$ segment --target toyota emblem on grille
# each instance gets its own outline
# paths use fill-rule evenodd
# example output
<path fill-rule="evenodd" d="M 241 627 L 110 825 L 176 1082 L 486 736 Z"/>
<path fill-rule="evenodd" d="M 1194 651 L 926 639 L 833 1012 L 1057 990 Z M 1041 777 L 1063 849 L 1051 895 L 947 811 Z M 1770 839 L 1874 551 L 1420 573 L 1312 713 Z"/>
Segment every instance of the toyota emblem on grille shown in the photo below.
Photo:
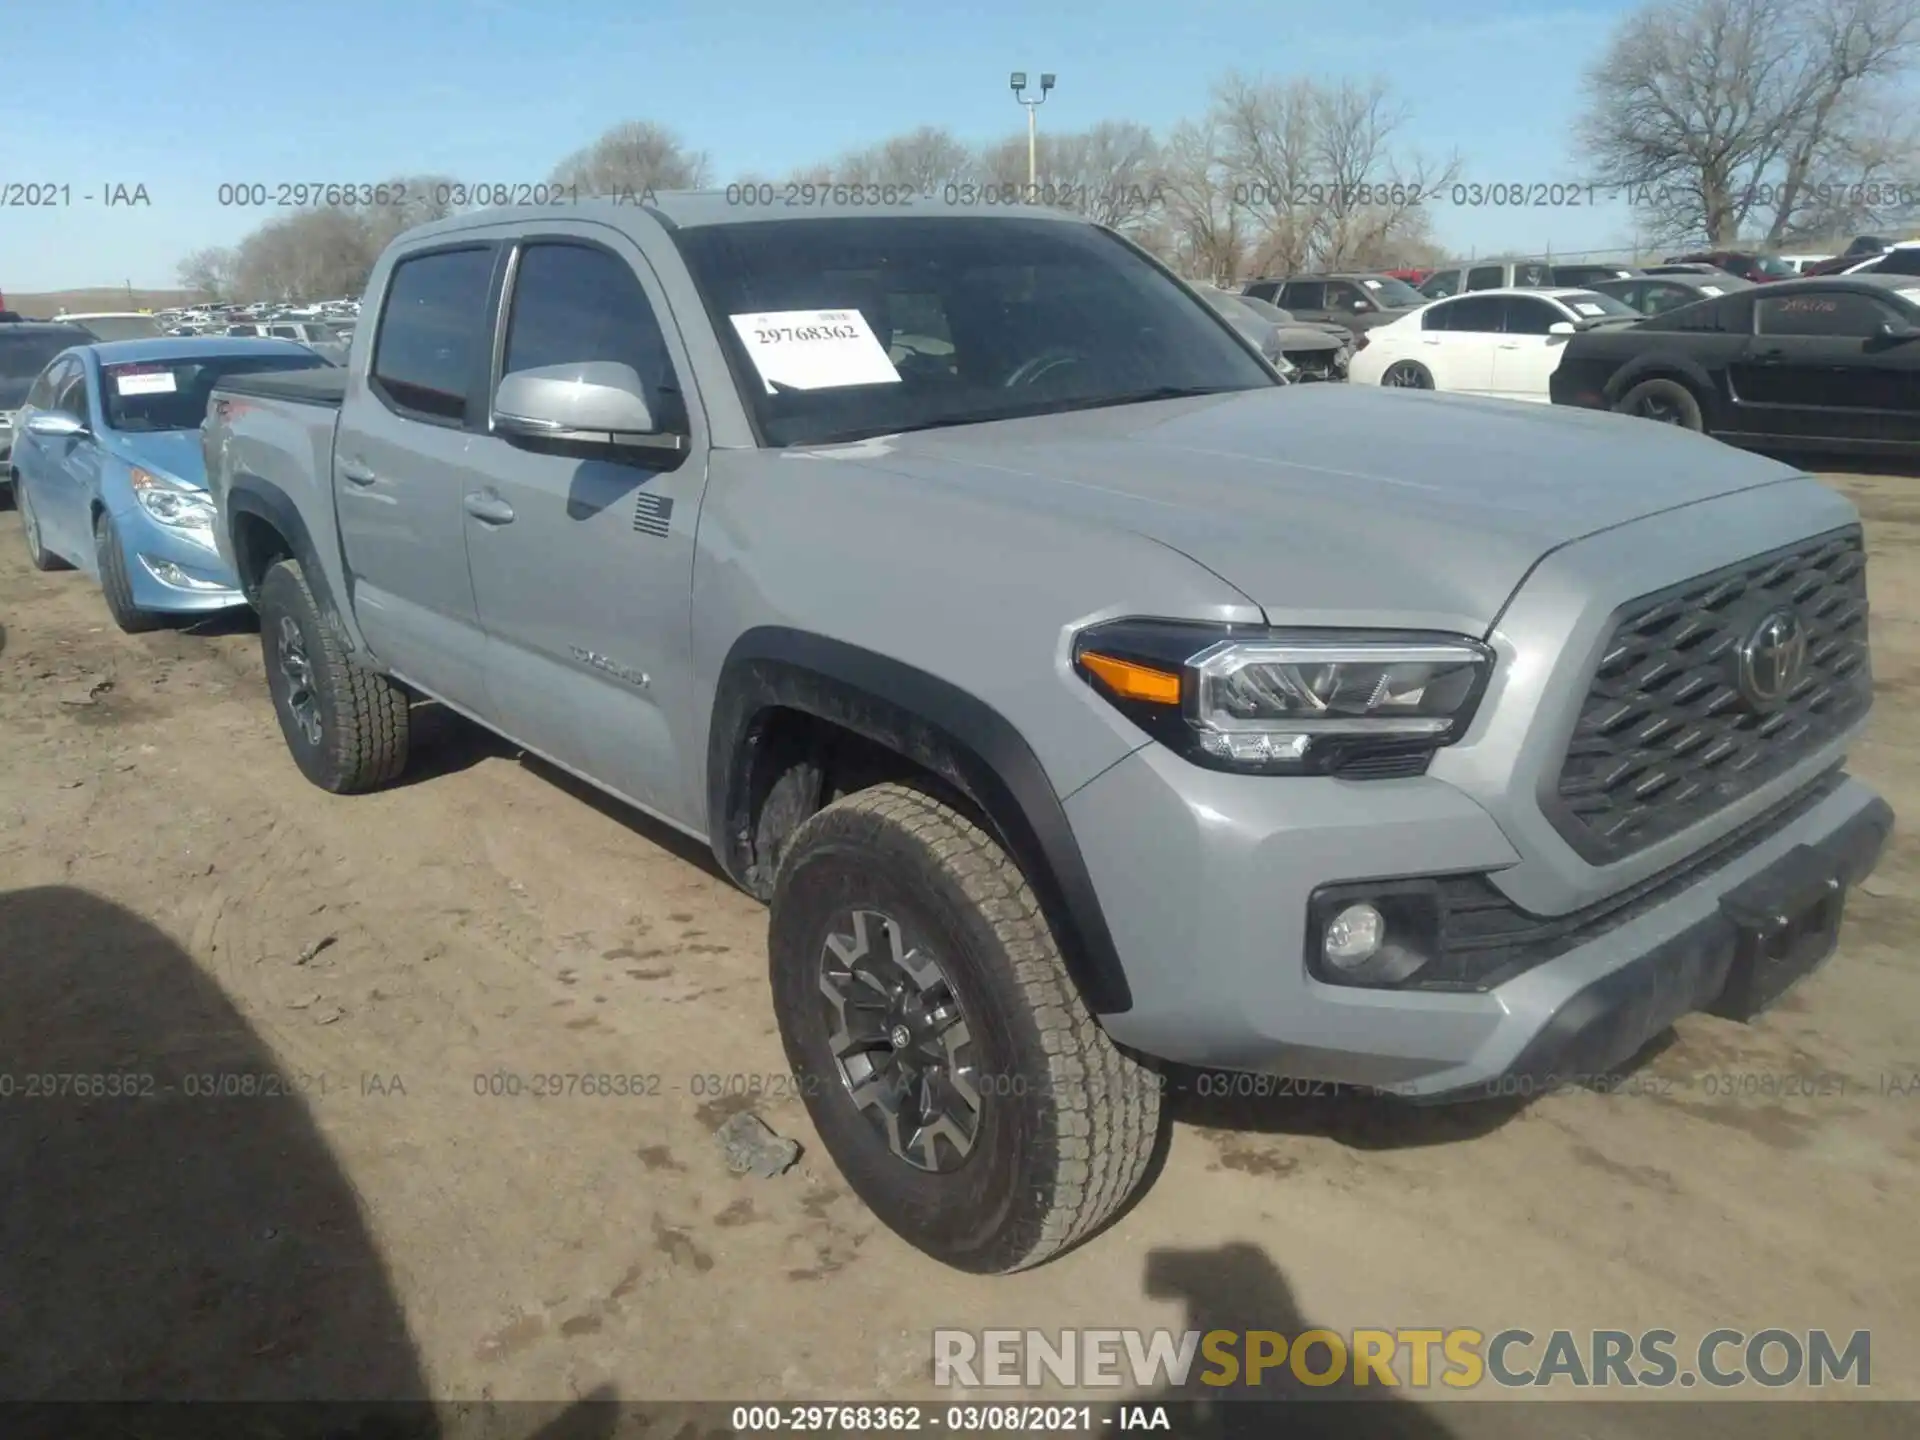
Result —
<path fill-rule="evenodd" d="M 1766 615 L 1749 635 L 1738 652 L 1738 686 L 1748 700 L 1759 706 L 1772 705 L 1786 698 L 1798 684 L 1805 668 L 1807 639 L 1804 627 L 1796 613 L 1779 609 Z"/>

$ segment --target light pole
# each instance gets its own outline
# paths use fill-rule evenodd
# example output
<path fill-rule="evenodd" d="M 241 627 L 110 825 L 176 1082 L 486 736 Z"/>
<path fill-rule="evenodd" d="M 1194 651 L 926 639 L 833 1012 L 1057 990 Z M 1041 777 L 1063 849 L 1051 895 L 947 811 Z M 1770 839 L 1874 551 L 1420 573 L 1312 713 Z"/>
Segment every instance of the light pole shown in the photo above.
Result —
<path fill-rule="evenodd" d="M 1040 92 L 1037 99 L 1026 99 L 1024 94 L 1027 78 L 1025 72 L 1013 72 L 1010 77 L 1010 86 L 1017 102 L 1024 106 L 1028 113 L 1029 145 L 1029 191 L 1036 187 L 1037 181 L 1037 107 L 1043 103 L 1055 83 L 1056 77 L 1054 73 L 1042 73 L 1040 77 Z"/>

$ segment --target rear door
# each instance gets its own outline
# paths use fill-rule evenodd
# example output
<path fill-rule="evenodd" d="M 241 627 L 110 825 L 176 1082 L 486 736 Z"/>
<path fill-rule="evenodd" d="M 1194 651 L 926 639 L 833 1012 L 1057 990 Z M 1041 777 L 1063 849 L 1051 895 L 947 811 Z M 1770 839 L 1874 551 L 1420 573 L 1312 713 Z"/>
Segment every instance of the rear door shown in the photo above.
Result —
<path fill-rule="evenodd" d="M 1570 336 L 1550 334 L 1552 324 L 1571 321 L 1564 310 L 1543 298 L 1507 295 L 1504 299 L 1504 331 L 1495 341 L 1492 383 L 1492 392 L 1501 398 L 1542 403 L 1550 403 L 1549 383 L 1551 375 L 1565 353 L 1565 345 Z"/>
<path fill-rule="evenodd" d="M 634 368 L 655 416 L 688 439 L 683 451 L 593 449 L 487 434 L 472 447 L 465 526 L 480 620 L 486 633 L 490 704 L 501 728 L 524 743 L 670 820 L 696 827 L 704 814 L 704 795 L 688 794 L 689 777 L 704 777 L 705 730 L 698 722 L 689 639 L 695 527 L 705 475 L 705 420 L 683 400 L 689 367 L 652 268 L 632 241 L 599 227 L 558 224 L 517 242 L 498 347 L 498 376 L 535 368 L 617 360 Z"/>
<path fill-rule="evenodd" d="M 1795 440 L 1888 441 L 1911 437 L 1916 416 L 1914 344 L 1887 346 L 1881 339 L 1884 327 L 1907 323 L 1907 317 L 1891 303 L 1858 291 L 1834 290 L 1755 298 L 1756 329 L 1734 371 L 1734 383 L 1753 433 Z"/>
<path fill-rule="evenodd" d="M 487 718 L 483 644 L 468 566 L 462 505 L 477 428 L 484 420 L 497 242 L 468 240 L 404 253 L 387 275 L 367 372 L 350 376 L 336 436 L 333 481 L 343 552 L 352 578 L 354 611 L 372 650 L 403 678 L 461 709 Z"/>
<path fill-rule="evenodd" d="M 1326 307 L 1326 283 L 1318 281 L 1291 281 L 1281 290 L 1281 298 L 1273 302 L 1299 319 L 1325 322 L 1329 317 Z"/>
<path fill-rule="evenodd" d="M 1504 298 L 1497 296 L 1469 296 L 1450 300 L 1422 312 L 1421 360 L 1434 375 L 1436 389 L 1468 394 L 1489 395 L 1493 392 L 1495 346 L 1503 336 Z"/>

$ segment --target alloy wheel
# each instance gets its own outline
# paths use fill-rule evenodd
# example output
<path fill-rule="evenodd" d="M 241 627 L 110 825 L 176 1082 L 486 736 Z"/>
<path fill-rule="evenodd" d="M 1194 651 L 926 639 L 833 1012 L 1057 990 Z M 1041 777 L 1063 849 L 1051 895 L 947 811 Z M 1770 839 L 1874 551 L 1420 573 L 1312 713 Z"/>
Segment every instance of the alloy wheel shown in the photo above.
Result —
<path fill-rule="evenodd" d="M 1394 388 L 1412 388 L 1425 389 L 1432 387 L 1421 371 L 1413 365 L 1402 362 L 1391 367 L 1382 378 L 1382 385 Z"/>
<path fill-rule="evenodd" d="M 912 942 L 898 919 L 866 909 L 844 913 L 829 931 L 819 961 L 819 989 L 827 1004 L 830 1049 L 846 1092 L 895 1155 L 917 1169 L 938 1174 L 958 1169 L 972 1151 L 979 1134 L 982 1104 L 969 1024 L 945 972 L 927 948 Z"/>
<path fill-rule="evenodd" d="M 299 626 L 291 615 L 283 615 L 278 623 L 277 652 L 279 668 L 287 688 L 287 705 L 297 725 L 310 745 L 317 746 L 322 742 L 323 729 L 313 670 Z"/>

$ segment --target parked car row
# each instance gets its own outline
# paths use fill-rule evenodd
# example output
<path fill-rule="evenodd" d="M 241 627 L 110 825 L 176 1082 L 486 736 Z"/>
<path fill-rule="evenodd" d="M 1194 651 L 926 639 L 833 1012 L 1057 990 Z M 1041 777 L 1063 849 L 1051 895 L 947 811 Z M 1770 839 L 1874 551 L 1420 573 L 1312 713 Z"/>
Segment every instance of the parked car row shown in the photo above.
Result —
<path fill-rule="evenodd" d="M 1762 285 L 1723 273 L 1676 272 L 1596 281 L 1577 291 L 1520 286 L 1449 296 L 1366 330 L 1348 370 L 1350 382 L 1606 409 L 1670 423 L 1744 445 L 1900 453 L 1920 445 L 1920 276 L 1868 272 L 1770 281 Z"/>
<path fill-rule="evenodd" d="M 1388 276 L 1319 277 L 1287 320 L 1182 285 L 1112 231 L 1061 210 L 840 206 L 767 221 L 706 193 L 551 211 L 468 212 L 398 236 L 372 270 L 366 335 L 337 368 L 290 340 L 185 337 L 62 344 L 30 383 L 9 467 L 33 564 L 97 575 L 116 622 L 140 630 L 162 609 L 257 608 L 270 707 L 298 771 L 338 795 L 381 788 L 408 766 L 416 701 L 431 698 L 707 846 L 722 873 L 769 907 L 770 1010 L 823 1152 L 883 1223 L 944 1264 L 984 1275 L 1027 1269 L 1098 1233 L 1154 1172 L 1167 1068 L 1292 1076 L 1436 1101 L 1531 1093 L 1541 1076 L 1612 1073 L 1692 1010 L 1750 1019 L 1831 954 L 1846 891 L 1875 867 L 1894 817 L 1841 766 L 1874 701 L 1859 513 L 1812 477 L 1672 428 L 1357 385 L 1282 384 L 1287 331 L 1354 347 L 1354 380 L 1411 359 L 1444 388 L 1588 402 L 1659 378 L 1657 339 L 1687 341 L 1703 375 L 1767 361 L 1750 343 L 1810 346 L 1795 366 L 1841 368 L 1832 309 L 1852 303 L 1875 357 L 1902 351 L 1909 282 L 1869 276 L 1741 289 L 1647 318 L 1596 288 L 1504 286 L 1428 302 Z"/>

